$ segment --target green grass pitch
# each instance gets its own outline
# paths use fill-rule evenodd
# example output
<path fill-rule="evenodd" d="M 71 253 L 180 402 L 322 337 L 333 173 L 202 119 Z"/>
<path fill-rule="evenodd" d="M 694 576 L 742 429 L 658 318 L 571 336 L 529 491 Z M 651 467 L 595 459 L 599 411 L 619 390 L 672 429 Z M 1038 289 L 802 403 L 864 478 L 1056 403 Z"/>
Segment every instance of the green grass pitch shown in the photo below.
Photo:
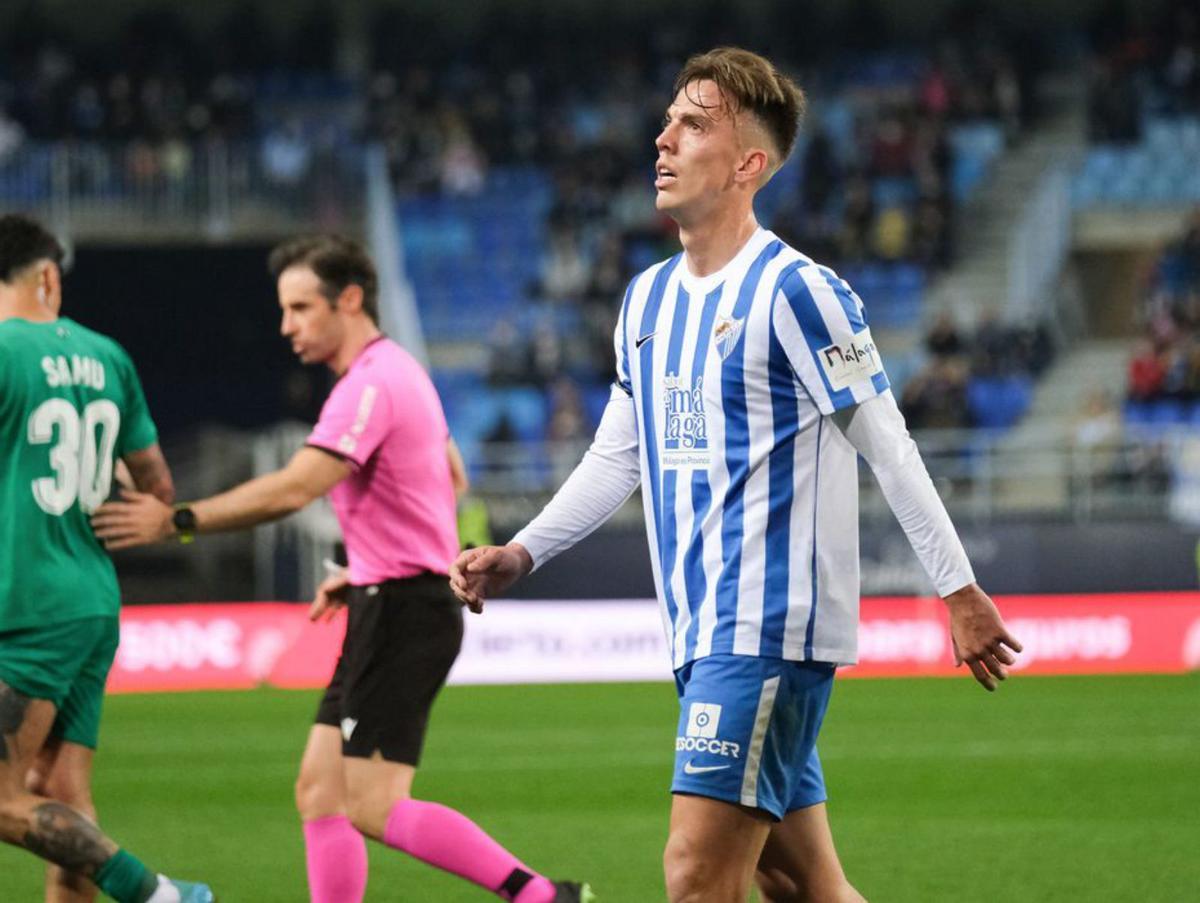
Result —
<path fill-rule="evenodd" d="M 1032 901 L 1200 901 L 1200 674 L 1166 677 L 1017 678 L 989 696 L 964 679 L 839 681 L 821 739 L 834 831 L 849 876 L 873 903 L 1008 899 Z M 416 794 L 465 811 L 536 868 L 557 876 L 588 878 L 606 903 L 663 900 L 659 858 L 665 834 L 676 707 L 672 686 L 639 684 L 449 689 L 436 707 Z M 111 697 L 94 782 L 101 820 L 116 839 L 157 869 L 213 883 L 224 903 L 303 903 L 306 899 L 301 839 L 291 801 L 293 775 L 317 696 L 314 692 L 261 691 Z M 496 898 L 373 844 L 367 901 L 468 903 Z M 40 866 L 30 853 L 0 847 L 0 900 L 12 903 L 40 900 Z"/>

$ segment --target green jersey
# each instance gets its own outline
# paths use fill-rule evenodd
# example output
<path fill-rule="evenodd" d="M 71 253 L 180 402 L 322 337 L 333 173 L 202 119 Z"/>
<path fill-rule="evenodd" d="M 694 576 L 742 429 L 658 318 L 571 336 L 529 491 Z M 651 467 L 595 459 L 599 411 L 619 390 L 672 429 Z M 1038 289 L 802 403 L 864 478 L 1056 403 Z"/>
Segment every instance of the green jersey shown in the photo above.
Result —
<path fill-rule="evenodd" d="M 63 317 L 47 324 L 11 317 L 0 324 L 0 631 L 53 624 L 90 616 L 116 616 L 119 606 L 119 592 L 113 563 L 90 527 L 89 516 L 109 495 L 116 458 L 154 445 L 158 438 L 132 360 L 116 342 Z"/>

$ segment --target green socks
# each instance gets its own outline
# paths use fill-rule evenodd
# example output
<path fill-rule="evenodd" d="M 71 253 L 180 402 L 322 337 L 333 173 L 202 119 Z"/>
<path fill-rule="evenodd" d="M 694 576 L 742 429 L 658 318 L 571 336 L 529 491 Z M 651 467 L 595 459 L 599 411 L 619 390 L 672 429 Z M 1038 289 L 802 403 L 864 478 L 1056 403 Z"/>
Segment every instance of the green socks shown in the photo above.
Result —
<path fill-rule="evenodd" d="M 94 883 L 104 891 L 107 895 L 121 903 L 145 903 L 155 891 L 157 886 L 157 876 L 151 872 L 135 857 L 124 850 L 119 850 L 100 867 L 93 879 Z"/>

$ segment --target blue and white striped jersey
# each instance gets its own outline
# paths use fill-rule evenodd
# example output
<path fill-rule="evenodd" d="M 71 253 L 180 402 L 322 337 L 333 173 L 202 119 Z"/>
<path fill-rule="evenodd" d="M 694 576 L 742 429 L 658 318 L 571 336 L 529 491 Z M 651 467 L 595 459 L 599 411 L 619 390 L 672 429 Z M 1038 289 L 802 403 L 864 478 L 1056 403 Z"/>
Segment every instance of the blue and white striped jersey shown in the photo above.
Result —
<path fill-rule="evenodd" d="M 636 414 L 644 507 L 655 579 L 675 667 L 713 653 L 729 653 L 832 662 L 855 661 L 859 590 L 857 454 L 847 438 L 823 416 L 885 392 L 889 385 L 865 319 L 862 302 L 844 281 L 761 228 L 723 269 L 702 279 L 688 274 L 682 253 L 635 276 L 626 293 L 615 335 L 618 386 L 631 396 Z"/>

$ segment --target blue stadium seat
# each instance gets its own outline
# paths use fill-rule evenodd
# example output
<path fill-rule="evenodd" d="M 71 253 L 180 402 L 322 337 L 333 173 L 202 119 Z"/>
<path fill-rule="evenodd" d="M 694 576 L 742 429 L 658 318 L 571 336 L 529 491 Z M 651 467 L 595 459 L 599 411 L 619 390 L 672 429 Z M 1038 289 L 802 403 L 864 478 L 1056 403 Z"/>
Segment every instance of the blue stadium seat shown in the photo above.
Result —
<path fill-rule="evenodd" d="M 1168 426 L 1185 423 L 1189 419 L 1190 413 L 1189 406 L 1177 399 L 1160 399 L 1150 403 L 1149 424 L 1160 426 Z"/>
<path fill-rule="evenodd" d="M 582 392 L 584 409 L 590 424 L 594 428 L 598 425 L 610 398 L 612 384 L 607 383 L 603 384 L 594 384 L 585 386 Z"/>
<path fill-rule="evenodd" d="M 969 408 L 974 422 L 982 428 L 1005 429 L 1014 425 L 1027 410 L 1032 400 L 1032 380 L 1025 374 L 1001 377 L 974 377 L 969 381 L 967 395 Z"/>
<path fill-rule="evenodd" d="M 525 296 L 528 286 L 537 279 L 543 248 L 544 216 L 551 200 L 551 186 L 546 174 L 533 167 L 494 168 L 483 191 L 473 198 L 419 197 L 402 200 L 398 208 L 408 276 L 411 280 L 425 328 L 431 339 L 455 339 L 459 334 L 464 313 L 509 316 Z M 474 262 L 470 268 L 461 267 L 461 261 L 469 256 Z"/>
<path fill-rule="evenodd" d="M 1123 418 L 1127 425 L 1138 427 L 1146 425 L 1151 422 L 1151 408 L 1149 403 L 1135 400 L 1127 400 L 1123 406 Z"/>

